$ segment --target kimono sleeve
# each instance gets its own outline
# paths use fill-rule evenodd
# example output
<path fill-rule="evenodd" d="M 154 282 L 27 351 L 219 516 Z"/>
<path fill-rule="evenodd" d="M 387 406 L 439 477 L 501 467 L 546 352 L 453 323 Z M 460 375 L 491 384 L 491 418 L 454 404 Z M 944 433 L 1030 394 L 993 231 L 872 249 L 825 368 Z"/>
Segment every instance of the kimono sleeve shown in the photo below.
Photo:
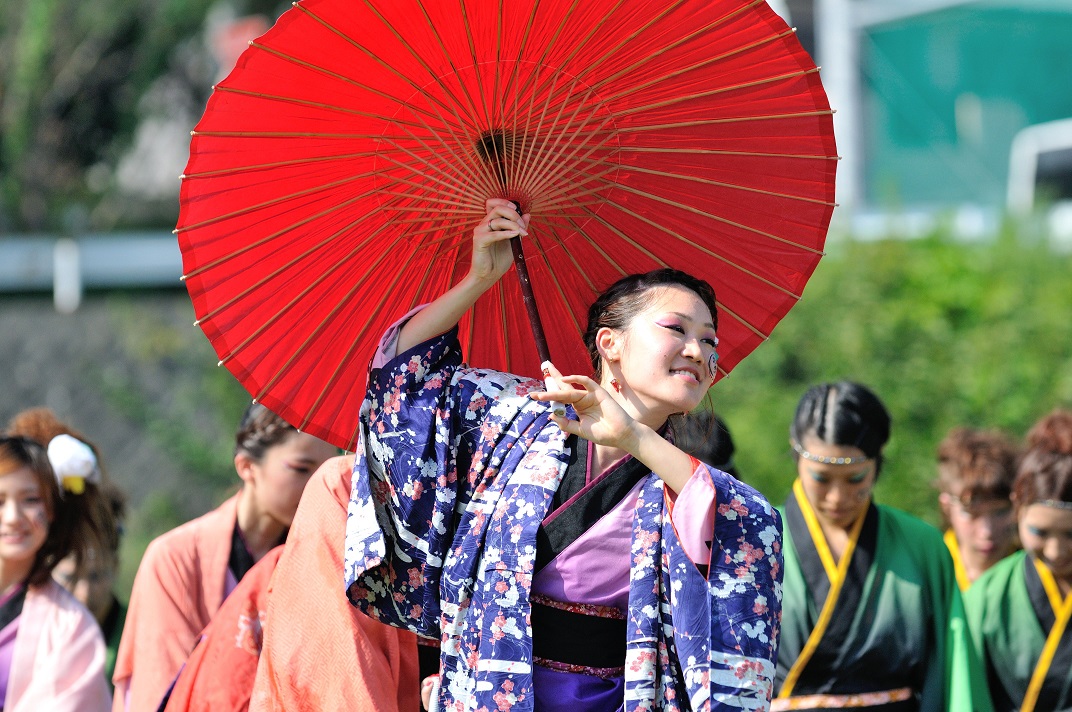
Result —
<path fill-rule="evenodd" d="M 933 647 L 928 651 L 929 657 L 920 703 L 921 711 L 960 710 L 967 712 L 992 712 L 987 685 L 971 640 L 971 635 L 964 611 L 963 601 L 949 552 L 937 530 L 917 520 L 902 518 L 905 534 L 904 541 L 911 541 L 921 570 L 925 572 L 933 626 Z"/>
<path fill-rule="evenodd" d="M 772 694 L 781 614 L 783 554 L 781 516 L 759 492 L 712 467 L 707 472 L 715 492 L 714 538 L 706 576 L 688 558 L 674 536 L 667 546 L 670 554 L 670 583 L 674 644 L 692 709 L 699 709 L 709 701 L 711 709 L 735 708 L 766 709 Z"/>
<path fill-rule="evenodd" d="M 454 537 L 455 515 L 472 497 L 470 465 L 485 415 L 494 404 L 499 386 L 517 379 L 506 374 L 463 368 L 456 328 L 401 353 L 370 374 L 368 391 L 361 410 L 362 444 L 355 466 L 347 523 L 345 584 L 352 603 L 380 621 L 438 638 L 440 573 Z"/>

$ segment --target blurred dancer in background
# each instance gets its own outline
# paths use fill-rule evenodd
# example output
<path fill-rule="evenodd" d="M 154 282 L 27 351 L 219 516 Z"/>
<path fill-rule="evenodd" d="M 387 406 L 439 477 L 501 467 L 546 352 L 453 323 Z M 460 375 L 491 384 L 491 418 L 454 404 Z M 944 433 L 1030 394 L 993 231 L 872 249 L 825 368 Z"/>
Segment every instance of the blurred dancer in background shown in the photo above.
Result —
<path fill-rule="evenodd" d="M 1072 612 L 1072 410 L 1057 410 L 1040 419 L 1027 434 L 1025 454 L 1018 468 L 1013 493 L 1020 538 L 1024 549 L 1006 558 L 980 576 L 968 592 L 965 604 L 977 650 L 986 667 L 993 704 L 997 712 L 1072 711 L 1072 631 L 1068 628 Z"/>
<path fill-rule="evenodd" d="M 99 475 L 94 455 L 86 444 L 63 434 L 48 444 L 59 467 L 54 471 L 44 445 L 23 436 L 0 437 L 0 694 L 5 712 L 105 712 L 112 702 L 104 675 L 105 647 L 101 632 L 91 613 L 52 578 L 52 570 L 70 553 L 82 562 L 108 525 L 94 518 L 103 509 L 95 505 L 100 493 L 90 479 Z"/>
<path fill-rule="evenodd" d="M 684 451 L 702 461 L 736 478 L 741 479 L 734 459 L 735 445 L 728 427 L 722 418 L 709 409 L 701 408 L 689 414 L 674 430 L 675 444 Z"/>
<path fill-rule="evenodd" d="M 51 409 L 40 407 L 23 410 L 14 416 L 8 426 L 9 433 L 25 436 L 47 446 L 57 436 L 66 435 L 88 446 L 96 466 L 83 486 L 93 492 L 86 500 L 87 505 L 96 508 L 93 517 L 100 529 L 99 534 L 78 553 L 73 552 L 62 559 L 53 570 L 53 577 L 89 609 L 100 626 L 106 645 L 105 675 L 110 690 L 115 660 L 126 612 L 113 590 L 119 563 L 120 537 L 125 510 L 125 495 L 109 478 L 98 447 L 83 434 L 58 418 Z M 70 474 L 66 471 L 70 463 L 57 458 L 52 464 L 60 479 Z M 66 453 L 64 448 L 53 448 L 51 455 Z"/>
<path fill-rule="evenodd" d="M 986 696 L 985 682 L 964 652 L 970 643 L 964 630 L 962 604 L 950 556 L 938 530 L 908 514 L 872 502 L 872 492 L 883 465 L 883 450 L 890 436 L 891 416 L 877 396 L 861 384 L 843 381 L 814 386 L 803 395 L 790 428 L 790 441 L 796 460 L 795 482 L 784 508 L 785 568 L 783 610 L 774 710 L 852 708 L 885 711 L 976 710 L 974 698 Z"/>
<path fill-rule="evenodd" d="M 963 593 L 985 571 L 1017 548 L 1016 525 L 1010 496 L 1015 475 L 1018 453 L 1016 445 L 1001 432 L 960 427 L 952 430 L 939 445 L 937 450 L 939 503 L 947 528 L 944 539 L 953 559 L 959 587 Z"/>
<path fill-rule="evenodd" d="M 323 441 L 301 432 L 258 403 L 249 406 L 237 430 L 234 463 L 243 487 L 218 508 L 159 537 L 149 545 L 137 571 L 113 679 L 116 686 L 115 710 L 157 710 L 202 632 L 241 578 L 273 548 L 283 543 L 309 476 L 337 450 Z"/>

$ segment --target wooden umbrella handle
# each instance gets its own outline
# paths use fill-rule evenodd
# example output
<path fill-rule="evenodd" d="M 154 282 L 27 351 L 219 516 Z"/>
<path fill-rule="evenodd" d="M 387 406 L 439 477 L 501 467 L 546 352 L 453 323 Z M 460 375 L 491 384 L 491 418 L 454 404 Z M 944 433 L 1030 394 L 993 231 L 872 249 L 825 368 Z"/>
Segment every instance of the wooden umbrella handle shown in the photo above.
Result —
<path fill-rule="evenodd" d="M 524 302 L 532 330 L 541 364 L 551 362 L 550 354 L 528 272 L 520 236 L 516 236 L 510 239 L 514 263 L 516 267 Z M 557 402 L 551 402 L 552 412 L 561 417 L 565 416 L 565 405 Z M 555 390 L 559 387 L 553 378 L 545 376 L 545 387 L 549 390 Z"/>

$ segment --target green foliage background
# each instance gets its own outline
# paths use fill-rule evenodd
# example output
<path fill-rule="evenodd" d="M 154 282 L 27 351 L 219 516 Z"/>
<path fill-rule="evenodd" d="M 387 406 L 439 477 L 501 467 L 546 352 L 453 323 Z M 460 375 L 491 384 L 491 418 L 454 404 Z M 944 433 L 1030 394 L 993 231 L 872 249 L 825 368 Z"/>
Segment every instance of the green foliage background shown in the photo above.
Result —
<path fill-rule="evenodd" d="M 1039 230 L 1008 225 L 995 238 L 973 243 L 959 242 L 942 229 L 923 239 L 863 242 L 846 239 L 832 241 L 801 301 L 763 345 L 711 391 L 715 409 L 728 422 L 737 450 L 736 458 L 742 477 L 779 503 L 787 495 L 794 472 L 788 444 L 788 427 L 799 398 L 811 384 L 842 379 L 856 380 L 870 386 L 885 402 L 894 420 L 885 468 L 875 497 L 938 524 L 933 478 L 936 445 L 956 425 L 1000 428 L 1019 439 L 1037 418 L 1058 405 L 1072 405 L 1072 256 L 1051 246 Z"/>

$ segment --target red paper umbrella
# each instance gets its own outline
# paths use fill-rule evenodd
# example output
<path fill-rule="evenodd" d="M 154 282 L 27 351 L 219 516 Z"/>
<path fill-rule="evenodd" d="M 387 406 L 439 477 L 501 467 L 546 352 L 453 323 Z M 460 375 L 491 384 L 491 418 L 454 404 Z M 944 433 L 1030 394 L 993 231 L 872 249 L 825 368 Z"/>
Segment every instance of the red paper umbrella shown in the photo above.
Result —
<path fill-rule="evenodd" d="M 605 0 L 302 0 L 242 55 L 234 71 L 216 88 L 192 139 L 177 228 L 187 284 L 199 322 L 223 362 L 255 397 L 301 429 L 352 450 L 370 357 L 384 329 L 409 310 L 447 291 L 467 270 L 472 228 L 484 214 L 486 198 L 509 197 L 533 215 L 524 246 L 531 283 L 555 363 L 564 373 L 591 371 L 580 336 L 587 306 L 600 291 L 622 275 L 669 266 L 706 278 L 719 297 L 720 370 L 725 374 L 764 339 L 797 300 L 820 258 L 832 210 L 836 161 L 831 114 L 816 68 L 789 28 L 760 0 L 680 0 L 666 3 Z M 519 281 L 508 275 L 461 322 L 461 339 L 470 364 L 536 375 L 541 361 L 526 319 Z"/>

